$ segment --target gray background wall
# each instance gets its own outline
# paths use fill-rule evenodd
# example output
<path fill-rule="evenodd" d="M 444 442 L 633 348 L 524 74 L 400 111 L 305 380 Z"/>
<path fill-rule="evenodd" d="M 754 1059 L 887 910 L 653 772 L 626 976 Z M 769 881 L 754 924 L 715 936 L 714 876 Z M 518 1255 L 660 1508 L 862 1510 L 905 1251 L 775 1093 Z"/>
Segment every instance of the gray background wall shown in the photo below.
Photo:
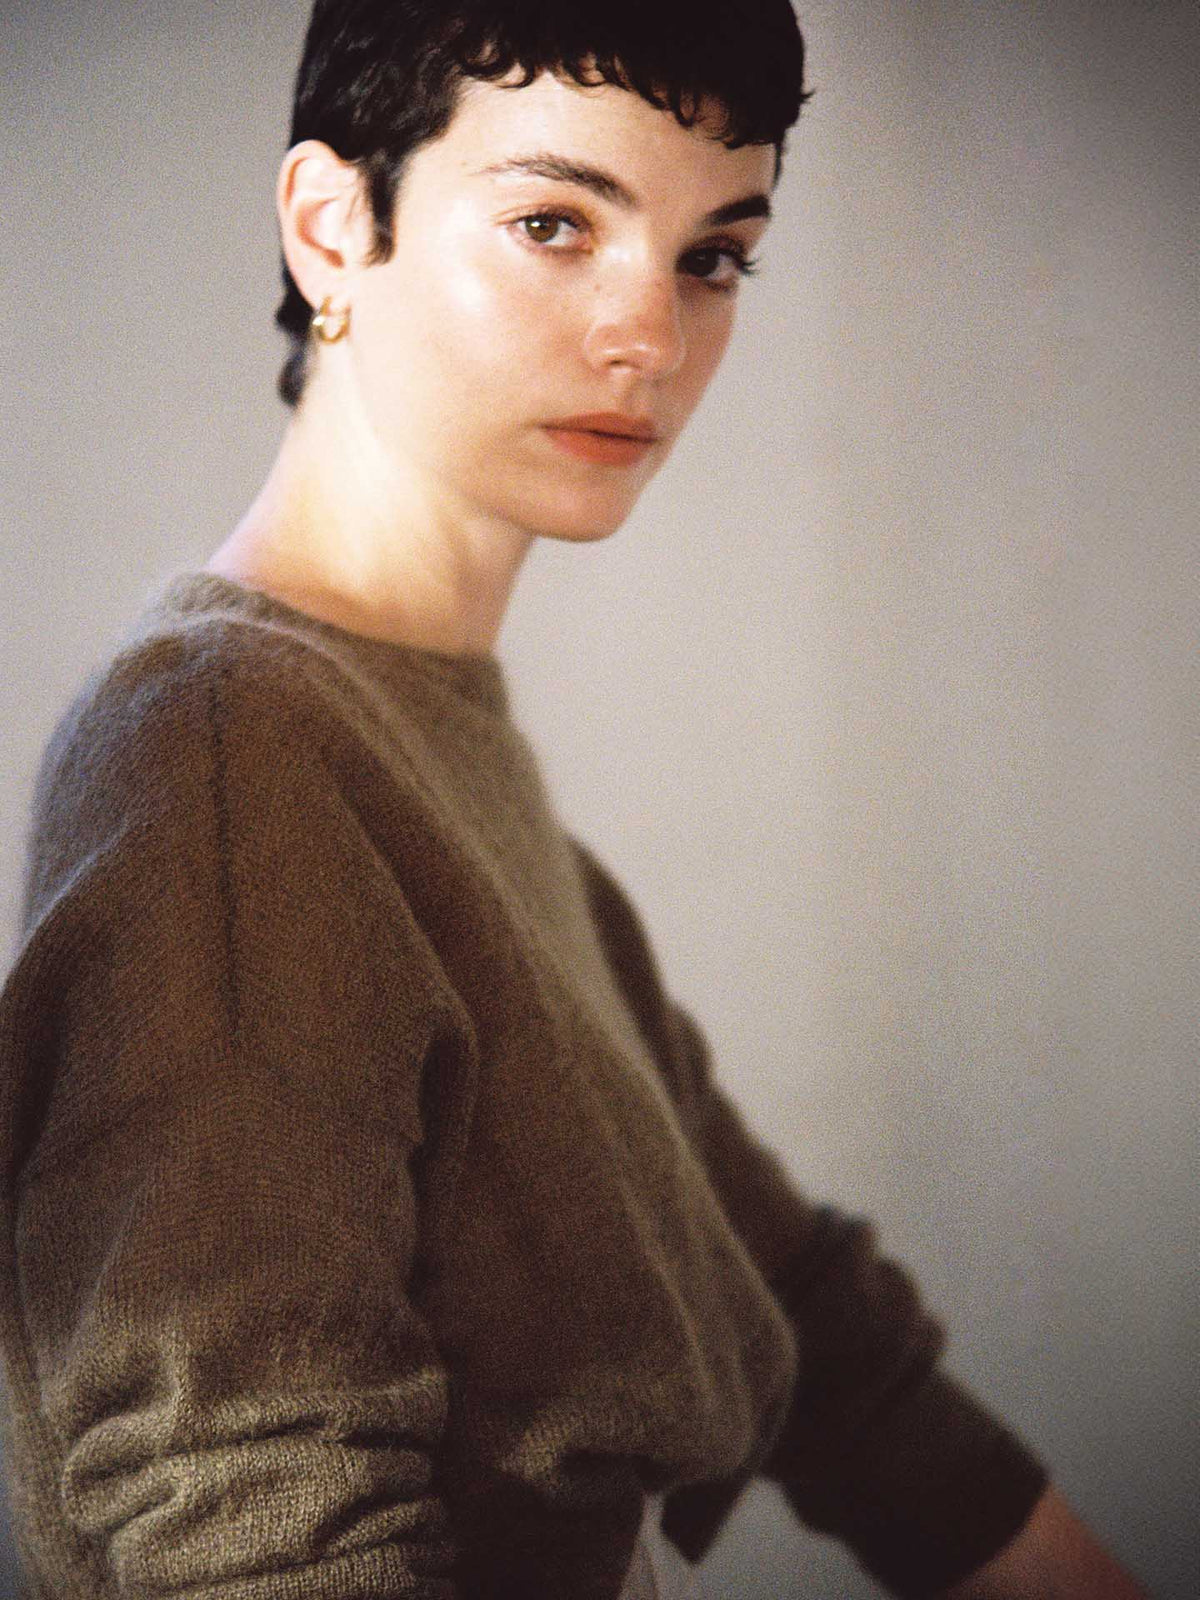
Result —
<path fill-rule="evenodd" d="M 745 293 L 738 345 L 692 433 L 627 528 L 602 548 L 543 549 L 527 573 L 504 643 L 520 706 L 569 818 L 634 887 L 672 982 L 708 1024 L 733 1089 L 810 1188 L 871 1213 L 951 1322 L 956 1365 L 1047 1454 L 1061 1483 L 1159 1597 L 1189 1600 L 1200 1588 L 1196 1534 L 1196 842 L 1195 819 L 1198 127 L 1200 12 L 1194 2 L 813 0 L 803 8 L 818 96 L 795 139 L 762 278 Z M 205 559 L 254 491 L 276 444 L 273 189 L 305 4 L 10 0 L 0 31 L 4 260 L 0 916 L 13 928 L 23 821 L 35 759 L 59 706 L 161 576 Z M 858 1597 L 874 1592 L 842 1556 L 793 1529 L 765 1490 L 751 1497 L 705 1572 L 705 1595 Z"/>

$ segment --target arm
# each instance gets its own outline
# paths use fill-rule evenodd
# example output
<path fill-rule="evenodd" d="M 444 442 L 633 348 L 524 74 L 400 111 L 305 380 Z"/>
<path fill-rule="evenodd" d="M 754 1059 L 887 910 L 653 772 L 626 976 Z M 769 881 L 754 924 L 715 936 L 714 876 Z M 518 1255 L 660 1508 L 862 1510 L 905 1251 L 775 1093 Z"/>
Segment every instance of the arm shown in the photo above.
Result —
<path fill-rule="evenodd" d="M 915 1287 L 902 1270 L 878 1255 L 869 1225 L 829 1214 L 832 1237 L 822 1250 L 810 1240 L 799 1278 L 778 1289 L 799 1331 L 802 1357 L 807 1350 L 808 1394 L 803 1380 L 768 1469 L 806 1523 L 843 1538 L 886 1586 L 902 1596 L 926 1596 L 934 1584 L 941 1600 L 1146 1600 L 1143 1591 L 1090 1533 L 1019 1441 L 935 1365 L 944 1342 L 941 1330 L 920 1306 Z M 740 1116 L 719 1097 L 711 1110 L 723 1171 L 744 1172 L 762 1168 Z M 968 1573 L 948 1586 L 938 1573 Z M 775 1165 L 766 1151 L 767 1173 Z"/>
<path fill-rule="evenodd" d="M 881 1252 L 871 1223 L 806 1203 L 798 1221 L 787 1219 L 784 1193 L 794 1193 L 777 1159 L 754 1140 L 737 1112 L 714 1084 L 708 1110 L 708 1148 L 721 1176 L 715 1181 L 732 1216 L 749 1206 L 776 1226 L 761 1256 L 776 1294 L 796 1331 L 801 1373 L 787 1415 L 764 1468 L 804 1523 L 845 1543 L 885 1588 L 908 1600 L 929 1596 L 983 1565 L 1015 1537 L 1046 1487 L 1046 1471 L 1020 1440 L 941 1367 L 945 1332 L 924 1306 L 911 1276 Z M 779 1239 L 791 1242 L 791 1255 L 780 1251 Z"/>
<path fill-rule="evenodd" d="M 1046 1486 L 1045 1471 L 1018 1439 L 939 1368 L 945 1333 L 925 1309 L 909 1275 L 879 1252 L 871 1224 L 809 1201 L 794 1185 L 780 1160 L 757 1139 L 712 1076 L 705 1042 L 691 1020 L 667 999 L 636 914 L 617 886 L 586 852 L 580 852 L 596 921 L 614 972 L 653 1053 L 724 1209 L 795 1329 L 801 1376 L 763 1471 L 779 1484 L 792 1507 L 808 1525 L 840 1539 L 883 1584 L 902 1596 L 927 1596 L 979 1568 L 1015 1537 Z M 682 1509 L 673 1534 L 687 1548 Z"/>
<path fill-rule="evenodd" d="M 0 1012 L 7 1217 L 6 1353 L 16 1402 L 31 1423 L 23 1467 L 46 1485 L 40 1558 L 57 1591 L 85 1597 L 116 1585 L 127 1600 L 186 1591 L 191 1598 L 358 1600 L 363 1594 L 453 1600 L 454 1541 L 433 1468 L 447 1421 L 447 1372 L 412 1291 L 429 1243 L 421 1215 L 431 1181 L 421 1082 L 427 1065 L 465 1047 L 448 990 L 398 887 L 327 766 L 321 740 L 271 705 L 247 705 L 212 682 L 178 686 L 164 707 L 142 705 L 102 749 L 93 738 L 68 759 L 44 810 L 67 809 L 34 883 L 34 926 Z"/>
<path fill-rule="evenodd" d="M 942 1592 L 942 1600 L 1145 1600 L 1145 1592 L 1102 1547 L 1052 1486 L 1042 1496 L 1025 1526 L 1003 1550 L 977 1572 Z"/>

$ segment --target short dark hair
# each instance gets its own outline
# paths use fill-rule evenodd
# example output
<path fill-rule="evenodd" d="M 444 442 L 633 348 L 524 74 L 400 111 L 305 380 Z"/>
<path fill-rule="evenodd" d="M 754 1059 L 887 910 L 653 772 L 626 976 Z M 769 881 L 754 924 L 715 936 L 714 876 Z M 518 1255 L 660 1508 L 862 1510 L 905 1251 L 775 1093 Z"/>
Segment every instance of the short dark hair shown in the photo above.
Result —
<path fill-rule="evenodd" d="M 630 90 L 690 127 L 703 101 L 720 105 L 723 115 L 714 135 L 732 148 L 750 144 L 775 145 L 777 176 L 786 138 L 804 103 L 804 45 L 790 0 L 315 0 L 296 81 L 290 144 L 319 139 L 360 170 L 372 213 L 375 260 L 387 260 L 393 247 L 393 214 L 403 166 L 416 148 L 441 136 L 453 119 L 461 83 L 468 78 L 495 82 L 517 72 L 523 86 L 547 70 L 586 84 L 608 83 Z M 284 402 L 295 406 L 304 388 L 311 308 L 283 262 L 284 295 L 275 319 L 292 342 L 277 385 Z"/>

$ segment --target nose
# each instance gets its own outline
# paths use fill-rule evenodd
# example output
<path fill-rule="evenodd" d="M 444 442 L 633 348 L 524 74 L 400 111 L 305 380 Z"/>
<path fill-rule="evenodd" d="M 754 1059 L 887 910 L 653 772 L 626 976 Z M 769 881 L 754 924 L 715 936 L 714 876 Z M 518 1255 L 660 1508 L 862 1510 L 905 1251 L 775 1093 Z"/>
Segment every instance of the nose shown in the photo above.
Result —
<path fill-rule="evenodd" d="M 597 304 L 585 338 L 584 356 L 596 370 L 626 368 L 645 377 L 660 379 L 673 375 L 682 366 L 687 350 L 677 288 L 673 277 L 667 282 L 661 274 L 639 274 L 625 276 L 619 284 L 611 284 L 597 294 Z"/>

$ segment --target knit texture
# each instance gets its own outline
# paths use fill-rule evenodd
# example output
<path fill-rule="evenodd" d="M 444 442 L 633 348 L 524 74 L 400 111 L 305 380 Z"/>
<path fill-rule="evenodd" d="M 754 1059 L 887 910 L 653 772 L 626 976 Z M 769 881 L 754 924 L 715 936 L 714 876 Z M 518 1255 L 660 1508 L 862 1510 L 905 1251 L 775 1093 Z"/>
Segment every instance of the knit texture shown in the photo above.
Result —
<path fill-rule="evenodd" d="M 444 657 L 358 637 L 211 574 L 178 578 L 58 727 L 36 789 L 24 937 L 0 1005 L 0 1130 L 5 1218 L 0 1310 L 7 1393 L 6 1446 L 17 1533 L 32 1593 L 47 1600 L 368 1600 L 610 1599 L 619 1593 L 648 1491 L 667 1493 L 666 1531 L 691 1558 L 701 1556 L 748 1477 L 770 1471 L 803 1517 L 851 1541 L 865 1563 L 902 1592 L 920 1593 L 978 1565 L 1021 1525 L 1045 1480 L 1026 1450 L 935 1370 L 942 1337 L 904 1275 L 877 1255 L 867 1226 L 805 1201 L 717 1088 L 697 1030 L 666 998 L 636 915 L 614 882 L 558 825 L 492 659 Z"/>

